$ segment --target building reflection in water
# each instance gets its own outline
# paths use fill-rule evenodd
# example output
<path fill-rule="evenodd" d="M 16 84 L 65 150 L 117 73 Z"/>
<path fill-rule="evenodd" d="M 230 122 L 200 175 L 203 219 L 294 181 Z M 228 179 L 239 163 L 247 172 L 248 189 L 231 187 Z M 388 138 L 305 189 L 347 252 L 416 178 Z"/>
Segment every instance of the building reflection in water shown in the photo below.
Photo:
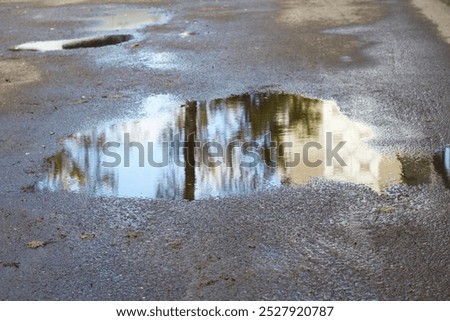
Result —
<path fill-rule="evenodd" d="M 183 103 L 168 95 L 151 96 L 144 103 L 144 116 L 140 119 L 107 125 L 69 136 L 63 142 L 63 150 L 47 160 L 49 169 L 45 178 L 37 184 L 40 190 L 68 190 L 98 195 L 176 199 L 198 199 L 236 194 L 243 194 L 285 184 L 306 184 L 313 176 L 366 185 L 377 191 L 391 184 L 399 183 L 402 178 L 402 165 L 396 157 L 385 157 L 366 144 L 374 134 L 368 126 L 351 120 L 341 113 L 335 102 L 311 99 L 298 95 L 279 93 L 251 93 L 215 100 Z M 334 159 L 332 163 L 326 164 L 326 133 L 332 133 L 333 147 L 342 141 L 346 142 L 338 154 L 345 161 L 346 167 Z M 318 142 L 323 149 L 309 148 L 308 161 L 322 163 L 308 167 L 302 159 L 296 167 L 285 166 L 295 159 L 295 154 L 302 154 L 305 143 Z M 250 145 L 249 151 L 258 152 L 261 159 L 254 167 L 239 166 L 244 162 L 249 162 L 256 158 L 243 155 L 238 148 L 231 147 L 255 142 L 258 147 Z M 120 148 L 110 148 L 121 160 L 117 167 L 106 167 L 104 162 L 110 163 L 115 159 L 109 155 L 105 155 L 103 147 L 106 142 L 119 142 Z M 145 152 L 134 146 L 129 148 L 129 164 L 125 163 L 124 139 L 126 133 L 129 141 L 142 144 Z M 196 142 L 200 142 L 200 147 L 209 142 L 219 143 L 223 147 L 224 157 L 213 157 L 218 150 L 216 145 L 207 150 L 196 147 Z M 180 149 L 168 148 L 164 142 L 173 142 L 176 138 L 186 142 Z M 154 162 L 161 162 L 167 155 L 168 163 L 161 167 L 148 165 L 149 151 Z M 223 161 L 221 166 L 208 166 L 200 160 Z M 176 157 L 187 166 L 177 166 Z M 286 146 L 286 142 L 291 142 L 293 147 Z"/>

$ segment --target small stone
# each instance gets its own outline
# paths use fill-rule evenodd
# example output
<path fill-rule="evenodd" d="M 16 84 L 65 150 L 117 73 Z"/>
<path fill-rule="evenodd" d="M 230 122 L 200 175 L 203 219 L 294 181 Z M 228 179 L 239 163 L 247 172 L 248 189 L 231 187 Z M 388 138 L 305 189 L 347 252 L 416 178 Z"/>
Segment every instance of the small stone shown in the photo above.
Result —
<path fill-rule="evenodd" d="M 92 239 L 96 237 L 96 235 L 92 233 L 82 233 L 80 236 L 81 239 Z"/>
<path fill-rule="evenodd" d="M 32 185 L 25 186 L 21 188 L 21 191 L 25 193 L 33 193 L 35 191 L 35 187 L 32 183 Z"/>
<path fill-rule="evenodd" d="M 395 208 L 387 206 L 383 206 L 377 210 L 379 211 L 377 212 L 382 213 L 390 213 L 395 212 Z"/>
<path fill-rule="evenodd" d="M 130 230 L 130 231 L 127 232 L 127 237 L 131 239 L 134 239 L 138 237 L 139 235 L 139 233 L 135 231 Z"/>
<path fill-rule="evenodd" d="M 181 248 L 182 246 L 182 242 L 180 241 L 173 241 L 175 242 L 171 242 L 167 243 L 167 246 L 172 249 L 175 250 L 177 250 Z"/>
<path fill-rule="evenodd" d="M 36 249 L 40 247 L 43 247 L 47 245 L 47 242 L 41 241 L 40 241 L 34 240 L 36 241 L 31 241 L 26 244 L 27 247 L 32 249 Z"/>

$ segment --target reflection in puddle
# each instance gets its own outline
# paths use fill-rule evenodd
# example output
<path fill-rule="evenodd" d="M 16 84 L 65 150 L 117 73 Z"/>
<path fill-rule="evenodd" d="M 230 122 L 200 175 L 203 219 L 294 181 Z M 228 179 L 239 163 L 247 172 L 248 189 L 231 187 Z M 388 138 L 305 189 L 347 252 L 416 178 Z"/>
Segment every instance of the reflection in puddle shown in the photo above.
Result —
<path fill-rule="evenodd" d="M 399 155 L 398 158 L 402 165 L 402 181 L 409 185 L 416 185 L 427 184 L 431 183 L 432 169 L 432 161 L 431 157 L 423 157 L 407 155 Z"/>
<path fill-rule="evenodd" d="M 195 32 L 185 31 L 181 33 L 178 35 L 182 38 L 184 38 L 192 36 L 199 34 Z"/>
<path fill-rule="evenodd" d="M 253 93 L 208 101 L 183 103 L 168 95 L 152 96 L 144 102 L 145 118 L 97 128 L 72 135 L 64 140 L 64 147 L 61 152 L 48 159 L 49 171 L 45 179 L 37 184 L 40 190 L 69 190 L 99 195 L 180 199 L 197 199 L 234 194 L 241 194 L 287 184 L 306 184 L 313 176 L 367 185 L 377 191 L 401 180 L 402 167 L 396 157 L 386 157 L 367 146 L 367 140 L 373 136 L 372 130 L 364 124 L 354 122 L 342 114 L 334 102 L 311 99 L 300 96 L 280 93 Z M 337 148 L 342 141 L 346 142 L 334 158 L 328 156 L 332 148 Z M 222 162 L 221 166 L 214 166 L 216 161 Z M 162 166 L 157 165 L 163 161 L 167 162 Z M 164 142 L 175 142 L 172 146 Z M 339 156 L 346 164 L 340 163 Z"/>

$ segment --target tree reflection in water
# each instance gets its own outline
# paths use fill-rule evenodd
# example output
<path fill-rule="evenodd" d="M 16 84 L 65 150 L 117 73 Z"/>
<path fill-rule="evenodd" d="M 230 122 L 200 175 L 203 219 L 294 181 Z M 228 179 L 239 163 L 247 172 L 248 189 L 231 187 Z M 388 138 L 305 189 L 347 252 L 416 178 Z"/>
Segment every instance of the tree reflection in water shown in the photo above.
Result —
<path fill-rule="evenodd" d="M 386 157 L 367 146 L 367 140 L 374 135 L 370 128 L 363 124 L 352 121 L 341 113 L 335 102 L 306 98 L 302 96 L 282 93 L 249 93 L 210 101 L 191 101 L 183 104 L 169 95 L 152 96 L 145 101 L 143 106 L 146 116 L 141 119 L 109 125 L 69 136 L 63 142 L 64 147 L 61 152 L 48 159 L 49 170 L 46 177 L 37 186 L 42 190 L 66 190 L 83 192 L 98 195 L 178 199 L 184 198 L 190 200 L 218 196 L 247 193 L 283 184 L 305 184 L 313 177 L 320 176 L 332 179 L 365 184 L 378 191 L 391 183 L 398 183 L 401 178 L 401 165 L 396 157 Z M 149 155 L 156 162 L 161 161 L 166 151 L 168 156 L 168 165 L 161 167 L 149 166 L 139 167 L 139 148 L 130 148 L 130 167 L 124 166 L 124 134 L 129 134 L 130 141 L 141 143 L 145 149 L 145 161 Z M 294 167 L 286 166 L 286 162 L 294 159 L 295 153 L 301 153 L 306 142 L 319 142 L 324 148 L 320 150 L 311 148 L 308 159 L 325 161 L 320 165 L 315 167 L 306 166 L 303 161 Z M 347 141 L 339 154 L 348 166 L 343 166 L 335 161 L 326 167 L 325 145 L 327 132 L 332 132 L 334 146 L 340 141 Z M 261 160 L 254 167 L 242 167 L 241 163 L 251 161 L 236 148 L 226 147 L 255 141 Z M 107 142 L 120 142 L 121 148 L 112 149 L 120 155 L 122 162 L 116 167 L 102 167 L 102 161 L 111 162 L 111 158 L 103 153 L 103 145 Z M 206 166 L 202 161 L 215 155 L 216 148 L 196 148 L 196 140 L 201 145 L 210 142 L 219 143 L 223 148 L 223 158 L 210 158 L 224 163 L 217 167 Z M 172 142 L 177 136 L 186 142 L 178 156 L 174 148 L 164 148 L 164 142 Z M 279 147 L 282 143 L 293 142 L 293 148 Z M 176 157 L 187 166 L 177 166 Z M 148 148 L 151 141 L 153 149 Z"/>

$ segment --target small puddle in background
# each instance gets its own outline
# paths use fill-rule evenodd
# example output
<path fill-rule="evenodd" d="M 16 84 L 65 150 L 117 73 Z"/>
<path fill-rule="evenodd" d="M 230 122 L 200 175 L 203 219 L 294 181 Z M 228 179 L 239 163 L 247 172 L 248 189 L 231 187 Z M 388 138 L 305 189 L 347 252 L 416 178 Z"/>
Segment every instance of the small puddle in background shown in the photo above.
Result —
<path fill-rule="evenodd" d="M 131 40 L 134 36 L 126 34 L 124 35 L 114 35 L 93 37 L 74 39 L 61 40 L 47 41 L 42 41 L 25 43 L 12 48 L 10 49 L 13 51 L 29 50 L 30 51 L 51 51 L 69 49 L 73 49 L 95 47 L 100 47 L 118 44 L 124 42 Z"/>
<path fill-rule="evenodd" d="M 236 194 L 243 194 L 287 184 L 298 185 L 307 183 L 313 176 L 366 185 L 377 191 L 390 185 L 402 182 L 402 165 L 397 158 L 384 156 L 368 146 L 367 142 L 374 134 L 368 126 L 351 120 L 340 112 L 335 102 L 311 99 L 298 95 L 279 93 L 251 93 L 217 100 L 184 103 L 169 95 L 151 96 L 142 104 L 145 116 L 139 119 L 102 126 L 66 137 L 63 142 L 63 150 L 47 160 L 49 170 L 45 178 L 37 184 L 37 189 L 49 191 L 65 190 L 107 196 L 179 199 L 199 199 Z M 348 166 L 343 166 L 335 159 L 327 165 L 326 158 L 327 132 L 332 132 L 332 148 L 342 141 L 347 141 L 338 153 Z M 310 162 L 323 161 L 320 165 L 306 166 L 302 154 L 300 164 L 286 166 L 286 161 L 293 161 L 295 153 L 302 153 L 305 144 L 312 142 L 320 144 L 324 149 L 311 148 L 308 157 Z M 220 143 L 224 150 L 222 158 L 216 157 L 208 161 L 223 161 L 222 165 L 215 167 L 207 166 L 207 156 L 215 156 L 219 147 L 202 148 L 206 142 Z M 244 155 L 237 147 L 229 154 L 227 147 L 231 142 L 238 144 L 254 142 L 253 155 Z M 186 141 L 186 148 L 178 148 L 178 162 L 186 162 L 187 166 L 177 166 L 175 147 L 164 148 L 164 142 Z M 149 166 L 148 159 L 158 162 L 163 161 L 163 155 L 167 155 L 167 163 L 164 167 Z M 125 134 L 129 142 L 140 143 L 142 147 L 124 147 Z M 108 142 L 115 142 L 116 146 L 108 148 L 107 152 L 114 152 L 115 156 L 105 154 L 104 145 Z M 260 157 L 261 161 L 251 167 L 239 166 L 255 160 Z M 110 164 L 120 158 L 116 167 L 104 167 L 106 163 Z M 195 136 L 201 147 L 196 149 L 191 134 Z M 270 157 L 270 141 L 277 146 Z M 279 145 L 291 141 L 293 148 Z M 200 161 L 193 167 L 194 160 Z M 125 161 L 127 154 L 129 163 Z M 151 149 L 148 143 L 153 143 Z"/>
<path fill-rule="evenodd" d="M 97 22 L 97 25 L 88 29 L 95 32 L 116 32 L 120 30 L 126 30 L 135 31 L 147 26 L 161 24 L 168 22 L 170 18 L 169 14 L 157 13 L 153 13 L 147 9 L 126 9 L 115 8 L 106 11 L 106 15 L 101 17 L 96 17 L 88 20 Z M 100 35 L 89 37 L 73 39 L 68 39 L 44 41 L 36 41 L 21 44 L 9 49 L 13 51 L 51 51 L 69 49 L 87 48 L 94 47 L 100 47 L 118 44 L 133 39 L 133 35 L 129 34 L 111 34 L 109 35 Z"/>

